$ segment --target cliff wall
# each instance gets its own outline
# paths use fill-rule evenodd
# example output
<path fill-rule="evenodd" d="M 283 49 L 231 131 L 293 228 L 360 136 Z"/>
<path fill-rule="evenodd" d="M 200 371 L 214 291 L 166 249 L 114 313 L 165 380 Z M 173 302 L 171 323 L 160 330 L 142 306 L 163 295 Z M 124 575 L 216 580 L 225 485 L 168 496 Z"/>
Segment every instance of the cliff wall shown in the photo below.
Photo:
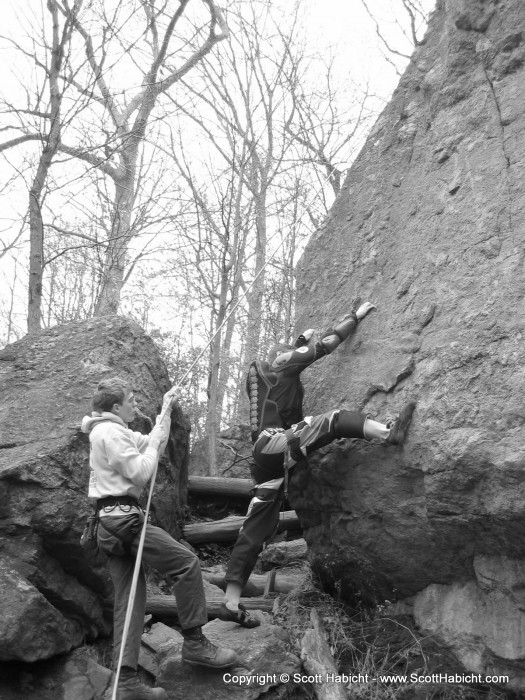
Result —
<path fill-rule="evenodd" d="M 302 520 L 313 566 L 326 584 L 348 598 L 388 601 L 408 598 L 420 626 L 441 635 L 470 670 L 511 668 L 515 684 L 525 683 L 525 621 L 522 592 L 525 585 L 525 346 L 525 169 L 525 4 L 520 0 L 440 0 L 423 45 L 418 48 L 395 93 L 354 164 L 326 221 L 310 242 L 298 267 L 298 330 L 329 325 L 360 301 L 371 300 L 379 307 L 365 319 L 352 339 L 305 374 L 307 412 L 312 414 L 339 407 L 358 408 L 382 420 L 393 414 L 411 397 L 418 403 L 406 446 L 398 448 L 343 440 L 312 458 L 293 478 L 292 501 Z"/>

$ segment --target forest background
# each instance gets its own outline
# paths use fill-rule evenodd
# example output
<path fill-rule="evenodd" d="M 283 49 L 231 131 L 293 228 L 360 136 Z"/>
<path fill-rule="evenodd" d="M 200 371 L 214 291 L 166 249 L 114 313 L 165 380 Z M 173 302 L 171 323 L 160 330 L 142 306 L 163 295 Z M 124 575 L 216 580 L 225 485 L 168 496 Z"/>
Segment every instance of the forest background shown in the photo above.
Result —
<path fill-rule="evenodd" d="M 370 129 L 389 98 L 415 46 L 422 41 L 434 0 L 251 0 L 77 0 L 4 0 L 1 44 L 3 67 L 0 87 L 0 342 L 2 346 L 43 328 L 114 312 L 135 318 L 158 343 L 175 384 L 184 376 L 182 403 L 192 422 L 192 440 L 208 439 L 212 475 L 215 470 L 217 433 L 224 427 L 248 421 L 243 382 L 248 363 L 273 343 L 291 341 L 294 328 L 295 265 L 310 235 L 322 223 Z"/>

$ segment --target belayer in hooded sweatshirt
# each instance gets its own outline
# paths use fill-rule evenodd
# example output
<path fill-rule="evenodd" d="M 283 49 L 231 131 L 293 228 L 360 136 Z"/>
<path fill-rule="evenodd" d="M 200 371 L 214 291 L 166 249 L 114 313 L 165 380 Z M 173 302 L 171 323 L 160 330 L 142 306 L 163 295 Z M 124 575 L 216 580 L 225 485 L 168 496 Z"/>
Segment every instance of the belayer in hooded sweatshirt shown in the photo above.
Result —
<path fill-rule="evenodd" d="M 82 430 L 90 435 L 90 472 L 89 497 L 95 499 L 98 516 L 97 546 L 107 556 L 110 573 L 115 590 L 113 659 L 115 669 L 119 661 L 121 644 L 137 551 L 145 517 L 138 500 L 143 488 L 154 473 L 158 458 L 166 446 L 169 434 L 172 408 L 178 399 L 173 389 L 165 394 L 163 402 L 164 419 L 157 418 L 157 423 L 148 436 L 127 428 L 136 415 L 135 397 L 128 383 L 119 377 L 101 381 L 95 392 L 92 403 L 93 413 L 82 420 Z M 146 523 L 142 561 L 170 578 L 177 601 L 179 620 L 184 638 L 182 657 L 187 663 L 217 669 L 227 668 L 237 663 L 237 655 L 233 650 L 217 647 L 204 636 L 201 628 L 208 620 L 199 559 L 161 528 Z M 167 696 L 163 688 L 152 688 L 142 683 L 136 674 L 146 606 L 146 585 L 144 573 L 141 565 L 130 623 L 120 669 L 117 696 L 118 700 L 164 700 Z"/>

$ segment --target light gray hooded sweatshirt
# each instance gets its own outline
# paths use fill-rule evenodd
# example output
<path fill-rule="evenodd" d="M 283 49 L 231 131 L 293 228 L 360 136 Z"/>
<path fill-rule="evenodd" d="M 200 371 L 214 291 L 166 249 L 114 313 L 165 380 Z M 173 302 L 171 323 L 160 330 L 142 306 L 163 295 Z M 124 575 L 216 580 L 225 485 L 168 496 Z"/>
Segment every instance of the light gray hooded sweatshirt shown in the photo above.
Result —
<path fill-rule="evenodd" d="M 143 488 L 153 473 L 157 458 L 157 448 L 149 446 L 150 436 L 130 430 L 120 418 L 111 412 L 93 412 L 91 416 L 84 416 L 81 426 L 82 431 L 89 434 L 91 448 L 90 453 L 90 479 L 88 496 L 97 499 L 109 496 L 130 496 L 138 498 Z"/>

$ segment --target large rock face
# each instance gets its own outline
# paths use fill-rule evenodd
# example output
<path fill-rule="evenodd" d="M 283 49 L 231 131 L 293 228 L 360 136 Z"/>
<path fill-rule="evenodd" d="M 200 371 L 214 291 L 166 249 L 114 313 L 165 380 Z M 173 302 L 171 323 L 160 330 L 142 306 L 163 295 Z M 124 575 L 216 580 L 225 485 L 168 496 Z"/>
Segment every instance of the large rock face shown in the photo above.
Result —
<path fill-rule="evenodd" d="M 88 472 L 88 439 L 80 431 L 80 420 L 90 409 L 91 396 L 100 378 L 118 375 L 131 380 L 141 412 L 153 419 L 160 408 L 163 393 L 170 387 L 168 375 L 151 339 L 134 323 L 118 317 L 109 317 L 55 328 L 22 339 L 0 351 L 0 617 L 0 661 L 18 660 L 30 662 L 51 657 L 76 647 L 85 639 L 93 639 L 110 631 L 111 607 L 111 587 L 103 561 L 88 558 L 80 548 L 79 541 L 86 518 L 93 508 L 87 498 Z M 180 412 L 174 412 L 168 458 L 160 460 L 153 514 L 165 528 L 177 535 L 180 512 L 179 482 L 186 477 L 188 428 Z"/>
<path fill-rule="evenodd" d="M 525 4 L 520 0 L 440 0 L 423 45 L 419 47 L 398 88 L 352 168 L 326 222 L 309 243 L 298 270 L 298 330 L 330 324 L 359 300 L 372 299 L 379 308 L 367 317 L 353 339 L 306 373 L 306 407 L 311 414 L 348 405 L 385 419 L 412 397 L 418 402 L 407 444 L 403 448 L 344 441 L 331 446 L 296 472 L 291 499 L 302 520 L 313 563 L 326 583 L 348 596 L 356 593 L 367 599 L 384 600 L 421 594 L 417 615 L 421 626 L 447 633 L 437 622 L 456 592 L 462 601 L 474 599 L 468 614 L 482 616 L 487 596 L 500 599 L 499 611 L 514 618 L 506 633 L 514 636 L 503 644 L 501 628 L 479 620 L 470 621 L 476 641 L 475 667 L 525 667 L 523 604 L 516 592 L 525 585 L 525 432 L 524 265 L 525 197 Z M 479 572 L 479 562 L 499 576 L 491 592 Z"/>

